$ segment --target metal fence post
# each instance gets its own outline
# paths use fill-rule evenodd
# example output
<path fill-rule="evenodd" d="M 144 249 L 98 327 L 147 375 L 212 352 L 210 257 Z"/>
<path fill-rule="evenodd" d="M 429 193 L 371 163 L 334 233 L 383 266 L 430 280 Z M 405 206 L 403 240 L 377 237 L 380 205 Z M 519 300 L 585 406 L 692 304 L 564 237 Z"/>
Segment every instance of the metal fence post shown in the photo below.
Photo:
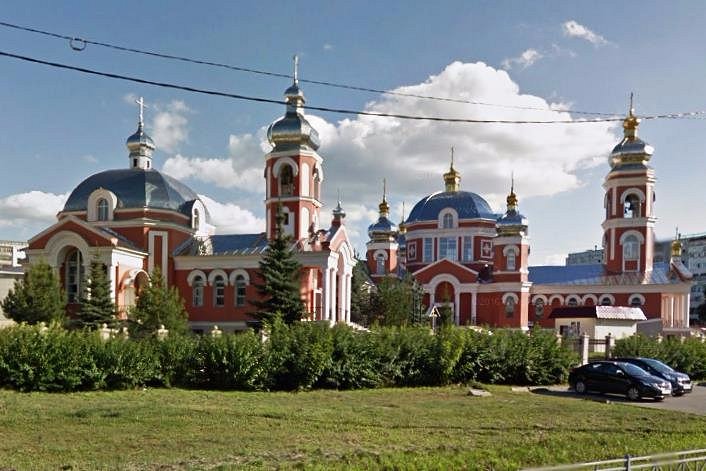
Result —
<path fill-rule="evenodd" d="M 631 466 L 631 457 L 628 453 L 625 457 L 625 471 L 631 471 L 632 467 Z"/>
<path fill-rule="evenodd" d="M 610 332 L 605 338 L 605 359 L 610 359 L 612 356 L 612 351 L 614 347 L 614 338 Z"/>

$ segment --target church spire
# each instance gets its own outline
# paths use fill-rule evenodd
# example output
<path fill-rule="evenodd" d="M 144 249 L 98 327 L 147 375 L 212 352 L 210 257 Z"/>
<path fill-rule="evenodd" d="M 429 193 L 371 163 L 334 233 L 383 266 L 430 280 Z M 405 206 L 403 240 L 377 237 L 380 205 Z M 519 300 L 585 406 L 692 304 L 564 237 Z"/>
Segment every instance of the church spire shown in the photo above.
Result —
<path fill-rule="evenodd" d="M 383 195 L 381 203 L 379 205 L 379 213 L 381 217 L 387 217 L 389 214 L 390 207 L 386 199 L 386 179 L 383 179 Z"/>
<path fill-rule="evenodd" d="M 458 192 L 460 188 L 460 181 L 461 177 L 459 172 L 455 170 L 454 165 L 454 148 L 452 145 L 451 150 L 451 162 L 449 172 L 445 173 L 443 176 L 445 184 L 445 192 Z"/>
<path fill-rule="evenodd" d="M 507 207 L 508 212 L 517 210 L 518 203 L 518 199 L 514 191 L 514 171 L 511 175 L 511 190 L 509 194 L 506 199 Z"/>
<path fill-rule="evenodd" d="M 623 121 L 624 135 L 625 138 L 631 141 L 635 140 L 637 136 L 637 129 L 641 121 L 640 119 L 635 116 L 635 111 L 633 103 L 634 94 L 631 91 L 630 96 L 629 109 L 626 117 Z"/>
<path fill-rule="evenodd" d="M 152 169 L 152 153 L 155 149 L 155 145 L 151 138 L 144 132 L 144 113 L 145 103 L 142 96 L 136 102 L 139 106 L 139 118 L 137 131 L 127 139 L 126 144 L 129 151 L 130 168 L 138 168 L 144 170 Z"/>
<path fill-rule="evenodd" d="M 407 230 L 405 224 L 405 203 L 403 200 L 402 205 L 402 215 L 401 220 L 398 226 L 400 235 L 401 234 L 406 234 Z"/>

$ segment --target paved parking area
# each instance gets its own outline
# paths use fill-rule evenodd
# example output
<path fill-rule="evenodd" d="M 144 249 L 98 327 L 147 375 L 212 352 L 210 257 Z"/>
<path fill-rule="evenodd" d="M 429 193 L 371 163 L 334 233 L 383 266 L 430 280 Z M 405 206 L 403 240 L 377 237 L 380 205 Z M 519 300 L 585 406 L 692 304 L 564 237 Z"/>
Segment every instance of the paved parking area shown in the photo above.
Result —
<path fill-rule="evenodd" d="M 577 394 L 566 386 L 552 386 L 548 388 L 534 388 L 533 392 L 537 394 L 549 394 L 557 396 L 574 397 L 578 399 L 584 399 L 602 402 L 608 401 L 618 403 L 623 403 L 636 406 L 667 410 L 671 410 L 702 415 L 706 415 L 706 383 L 695 384 L 692 392 L 678 397 L 668 397 L 661 401 L 655 401 L 651 399 L 646 399 L 639 401 L 629 401 L 623 396 L 607 394 L 602 395 L 593 393 L 582 395 Z"/>

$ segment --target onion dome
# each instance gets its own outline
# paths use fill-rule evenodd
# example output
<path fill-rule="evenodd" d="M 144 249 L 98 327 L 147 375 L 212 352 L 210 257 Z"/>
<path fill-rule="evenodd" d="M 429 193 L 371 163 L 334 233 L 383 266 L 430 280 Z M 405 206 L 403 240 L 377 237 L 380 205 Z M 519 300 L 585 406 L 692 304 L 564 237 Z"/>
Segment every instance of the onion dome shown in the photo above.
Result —
<path fill-rule="evenodd" d="M 499 236 L 508 235 L 527 234 L 528 225 L 528 221 L 526 217 L 519 213 L 517 196 L 514 192 L 514 180 L 513 182 L 510 194 L 506 197 L 507 209 L 504 215 L 497 219 L 496 226 Z"/>
<path fill-rule="evenodd" d="M 73 190 L 62 211 L 87 211 L 90 196 L 95 190 L 102 189 L 110 191 L 116 196 L 117 202 L 116 209 L 153 209 L 177 211 L 191 218 L 193 205 L 199 198 L 195 192 L 179 181 L 154 169 L 145 170 L 137 168 L 130 169 L 119 169 L 104 171 L 88 177 Z M 207 213 L 207 222 L 209 217 Z"/>
<path fill-rule="evenodd" d="M 273 147 L 275 151 L 282 150 L 306 148 L 316 150 L 320 147 L 320 142 L 318 133 L 310 124 L 303 115 L 303 106 L 305 102 L 305 98 L 303 93 L 298 84 L 298 58 L 294 55 L 294 80 L 292 85 L 284 91 L 286 110 L 285 116 L 274 122 L 270 125 L 267 131 L 268 140 Z"/>
<path fill-rule="evenodd" d="M 383 197 L 381 202 L 379 205 L 379 219 L 368 227 L 368 234 L 371 240 L 376 241 L 393 241 L 395 238 L 399 228 L 389 219 L 389 205 L 386 199 L 386 182 L 384 179 L 383 184 Z"/>
<path fill-rule="evenodd" d="M 152 165 L 151 161 L 152 157 L 152 153 L 156 147 L 153 141 L 144 131 L 144 100 L 141 96 L 136 102 L 140 105 L 138 127 L 135 133 L 128 137 L 126 143 L 129 153 L 130 168 L 151 169 Z"/>
<path fill-rule="evenodd" d="M 624 137 L 614 148 L 610 155 L 610 163 L 612 170 L 620 170 L 643 169 L 647 167 L 646 163 L 649 161 L 654 152 L 654 148 L 642 140 L 637 137 L 637 129 L 641 121 L 634 113 L 633 102 L 633 97 L 631 93 L 630 102 L 630 106 L 628 114 L 623 121 Z"/>

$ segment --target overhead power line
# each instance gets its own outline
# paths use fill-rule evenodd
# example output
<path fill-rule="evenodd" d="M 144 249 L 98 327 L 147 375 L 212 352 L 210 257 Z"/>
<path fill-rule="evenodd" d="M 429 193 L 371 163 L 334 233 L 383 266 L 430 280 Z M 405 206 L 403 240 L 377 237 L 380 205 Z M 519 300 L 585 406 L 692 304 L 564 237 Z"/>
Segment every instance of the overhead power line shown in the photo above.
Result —
<path fill-rule="evenodd" d="M 76 51 L 83 51 L 89 44 L 125 52 L 196 64 L 261 75 L 282 78 L 293 78 L 292 75 L 267 71 L 181 56 L 133 48 L 62 34 L 0 21 L 0 26 L 37 34 L 68 41 L 71 48 Z M 298 78 L 301 82 L 330 87 L 387 95 L 440 101 L 501 108 L 540 111 L 547 111 L 546 108 L 528 106 L 500 104 L 454 98 L 425 95 L 392 91 L 318 80 Z M 575 110 L 553 110 L 557 111 L 565 111 L 574 114 L 601 116 L 617 116 L 616 113 L 595 112 Z"/>
<path fill-rule="evenodd" d="M 203 89 L 190 86 L 161 82 L 124 75 L 106 72 L 33 58 L 26 56 L 0 51 L 0 55 L 24 61 L 77 72 L 166 88 L 175 89 L 196 93 L 241 100 L 282 105 L 284 101 L 280 100 L 229 93 L 219 91 Z M 622 117 L 593 118 L 573 120 L 509 120 L 475 119 L 426 116 L 376 112 L 304 105 L 304 109 L 342 114 L 371 116 L 412 120 L 456 123 L 517 124 L 578 124 L 623 121 Z M 643 119 L 670 118 L 678 117 L 671 115 L 643 117 Z"/>

